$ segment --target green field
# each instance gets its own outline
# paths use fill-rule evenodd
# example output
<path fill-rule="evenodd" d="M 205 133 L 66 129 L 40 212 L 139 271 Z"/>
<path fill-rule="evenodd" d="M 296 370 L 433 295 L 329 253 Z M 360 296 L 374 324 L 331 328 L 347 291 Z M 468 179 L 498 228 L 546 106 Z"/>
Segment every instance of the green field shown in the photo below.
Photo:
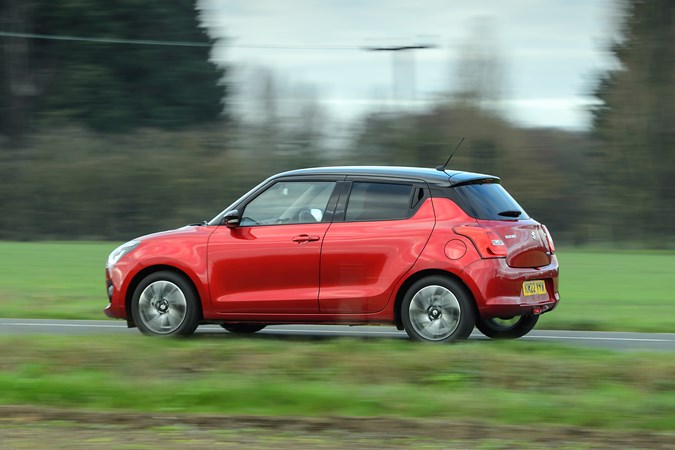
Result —
<path fill-rule="evenodd" d="M 615 331 L 675 332 L 675 252 L 624 251 L 620 252 L 568 250 L 563 248 L 558 255 L 561 268 L 560 282 L 561 302 L 558 308 L 550 314 L 543 315 L 537 327 L 545 328 Z"/>
<path fill-rule="evenodd" d="M 105 288 L 105 267 L 107 256 L 118 244 L 107 242 L 0 242 L 0 316 L 22 318 L 104 319 L 103 308 L 108 304 Z"/>
<path fill-rule="evenodd" d="M 616 252 L 561 249 L 558 254 L 561 266 L 560 285 L 562 300 L 557 310 L 541 317 L 538 328 L 672 332 L 675 313 L 675 252 L 642 252 L 636 251 Z M 0 315 L 4 317 L 25 318 L 104 319 L 102 310 L 107 303 L 104 282 L 105 259 L 116 243 L 69 242 L 37 243 L 0 242 Z"/>
<path fill-rule="evenodd" d="M 613 429 L 644 429 L 675 432 L 675 359 L 658 354 L 619 353 L 607 351 L 575 349 L 541 343 L 480 341 L 456 345 L 436 346 L 397 340 L 362 340 L 344 339 L 313 341 L 265 336 L 239 338 L 225 333 L 185 340 L 169 339 L 148 339 L 140 335 L 75 337 L 0 337 L 0 404 L 55 406 L 103 411 L 112 410 L 281 416 L 368 416 L 488 420 L 500 424 L 565 425 Z"/>

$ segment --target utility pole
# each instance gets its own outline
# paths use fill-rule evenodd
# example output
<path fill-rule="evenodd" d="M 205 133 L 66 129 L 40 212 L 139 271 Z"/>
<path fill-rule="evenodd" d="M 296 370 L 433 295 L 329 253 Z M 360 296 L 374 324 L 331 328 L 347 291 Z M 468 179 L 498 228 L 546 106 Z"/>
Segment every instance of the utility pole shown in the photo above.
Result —
<path fill-rule="evenodd" d="M 415 99 L 415 74 L 414 51 L 417 50 L 436 48 L 438 46 L 427 44 L 419 44 L 415 45 L 393 46 L 367 47 L 363 49 L 367 51 L 388 52 L 392 52 L 392 103 L 394 104 L 398 101 Z"/>

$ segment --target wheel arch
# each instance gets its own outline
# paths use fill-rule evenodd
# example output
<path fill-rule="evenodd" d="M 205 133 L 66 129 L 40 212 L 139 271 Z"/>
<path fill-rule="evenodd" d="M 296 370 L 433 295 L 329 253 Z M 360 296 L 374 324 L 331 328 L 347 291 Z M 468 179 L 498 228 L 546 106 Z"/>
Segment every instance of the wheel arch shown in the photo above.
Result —
<path fill-rule="evenodd" d="M 428 276 L 440 275 L 456 281 L 465 289 L 471 300 L 471 303 L 475 313 L 478 314 L 478 310 L 475 297 L 472 291 L 464 280 L 456 274 L 442 269 L 425 269 L 410 275 L 400 286 L 397 292 L 394 307 L 394 318 L 397 329 L 402 330 L 403 328 L 403 324 L 401 314 L 401 306 L 405 295 L 410 286 L 419 280 Z"/>
<path fill-rule="evenodd" d="M 131 311 L 131 304 L 134 293 L 141 281 L 146 277 L 154 273 L 163 271 L 172 272 L 184 278 L 189 283 L 192 288 L 194 293 L 197 297 L 198 312 L 200 320 L 203 320 L 203 311 L 202 300 L 200 292 L 192 278 L 185 272 L 173 266 L 167 265 L 154 265 L 145 268 L 136 273 L 130 283 L 127 289 L 125 299 L 125 310 L 127 313 L 127 323 L 129 327 L 136 327 Z"/>

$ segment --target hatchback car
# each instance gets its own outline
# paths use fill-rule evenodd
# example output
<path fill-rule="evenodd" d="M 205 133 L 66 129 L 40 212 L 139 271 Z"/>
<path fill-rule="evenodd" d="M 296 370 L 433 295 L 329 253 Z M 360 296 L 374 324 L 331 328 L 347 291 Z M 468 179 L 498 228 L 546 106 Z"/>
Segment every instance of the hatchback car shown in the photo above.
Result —
<path fill-rule="evenodd" d="M 201 323 L 219 324 L 233 333 L 253 333 L 271 324 L 394 324 L 415 340 L 443 342 L 467 338 L 475 326 L 490 338 L 517 338 L 531 331 L 541 314 L 553 310 L 559 301 L 558 265 L 553 242 L 546 227 L 533 220 L 505 190 L 496 176 L 458 171 L 400 167 L 329 167 L 295 170 L 270 177 L 208 222 L 137 238 L 118 247 L 109 255 L 106 271 L 109 304 L 105 309 L 106 316 L 120 318 L 147 335 L 191 335 Z"/>

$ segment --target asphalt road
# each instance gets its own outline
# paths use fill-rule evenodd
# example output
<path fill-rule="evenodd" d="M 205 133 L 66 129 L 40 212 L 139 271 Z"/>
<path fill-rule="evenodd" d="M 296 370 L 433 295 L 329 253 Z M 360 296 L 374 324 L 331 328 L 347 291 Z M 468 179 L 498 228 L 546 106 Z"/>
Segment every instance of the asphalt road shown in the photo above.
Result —
<path fill-rule="evenodd" d="M 535 330 L 520 340 L 556 343 L 587 347 L 605 348 L 615 350 L 662 351 L 675 352 L 675 334 L 669 333 L 599 332 Z M 0 319 L 0 335 L 42 334 L 51 335 L 79 335 L 102 334 L 138 334 L 138 329 L 128 329 L 124 321 L 108 320 L 95 321 L 89 320 Z M 394 327 L 380 326 L 304 325 L 279 325 L 270 326 L 258 333 L 269 337 L 326 338 L 344 337 L 401 339 L 408 338 L 404 331 L 397 331 Z M 202 325 L 195 332 L 199 335 L 211 334 L 226 337 L 228 333 L 218 326 L 212 325 Z M 475 330 L 470 340 L 488 340 L 484 336 Z"/>

